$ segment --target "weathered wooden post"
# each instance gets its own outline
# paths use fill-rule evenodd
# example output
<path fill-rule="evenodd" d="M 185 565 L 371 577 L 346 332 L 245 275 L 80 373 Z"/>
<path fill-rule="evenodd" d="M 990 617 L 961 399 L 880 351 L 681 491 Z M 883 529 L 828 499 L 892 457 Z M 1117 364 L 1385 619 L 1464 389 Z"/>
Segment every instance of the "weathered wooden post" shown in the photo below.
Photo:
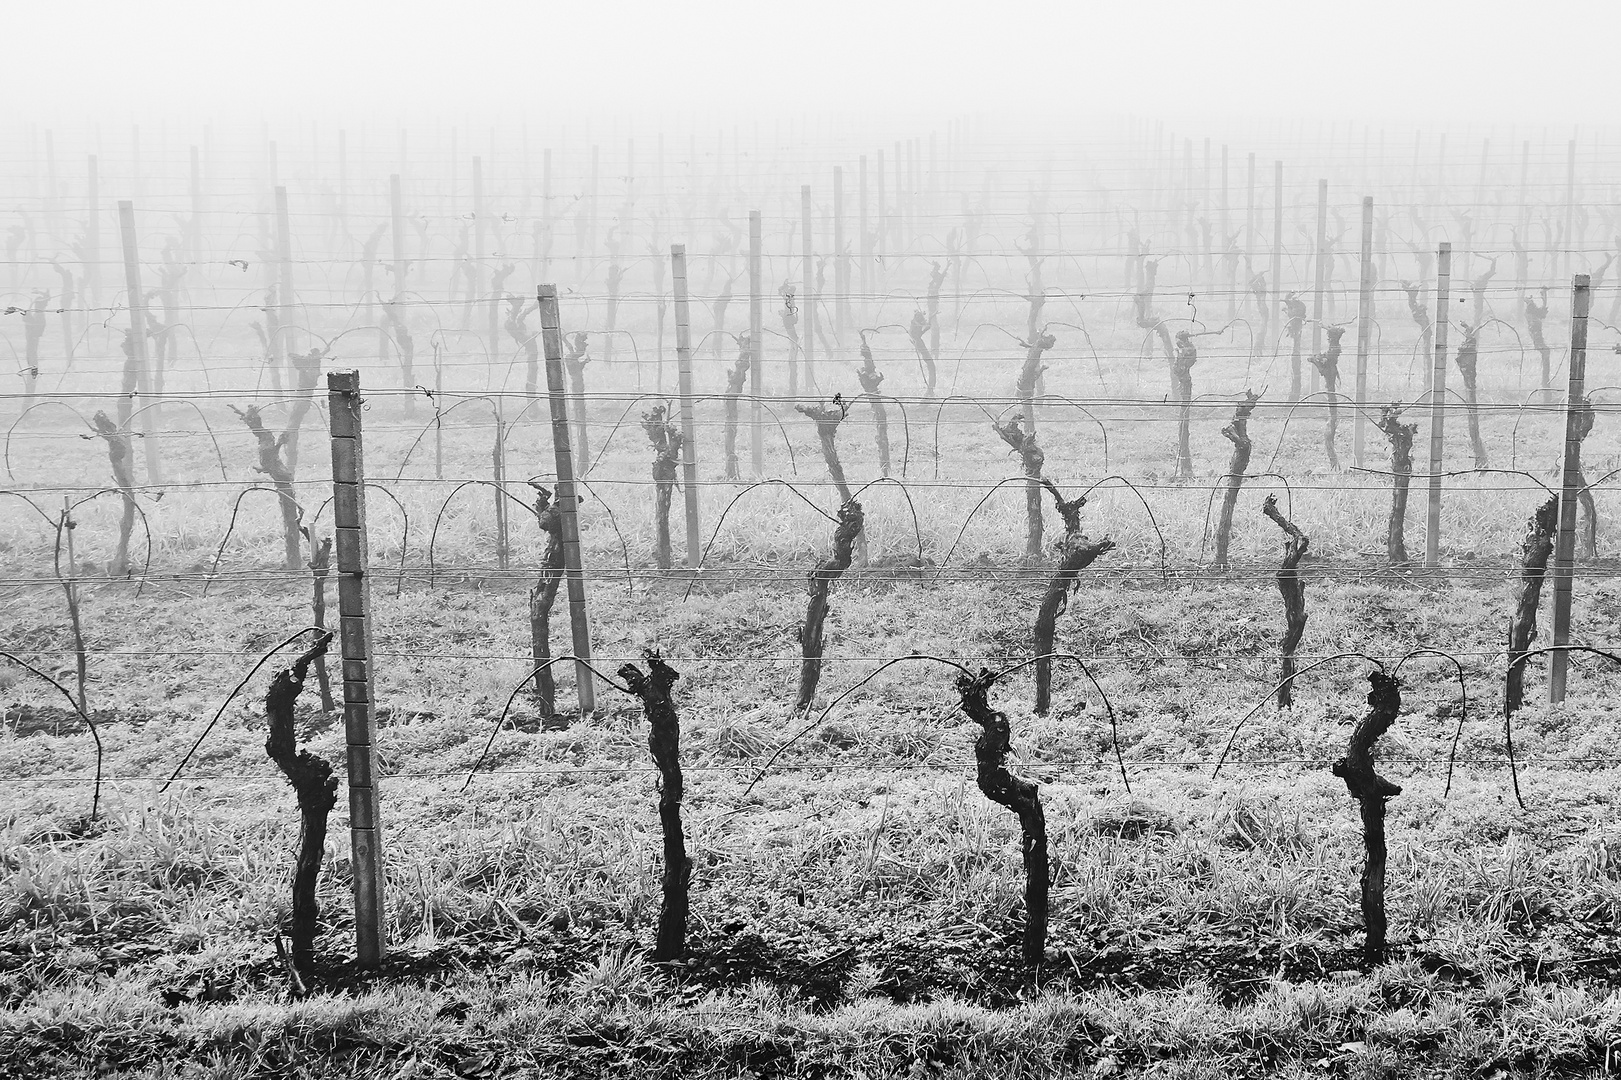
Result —
<path fill-rule="evenodd" d="M 750 414 L 751 418 L 751 460 L 755 476 L 763 476 L 763 391 L 762 380 L 763 302 L 761 217 L 759 210 L 751 210 L 749 220 L 750 339 L 749 385 L 752 398 Z"/>
<path fill-rule="evenodd" d="M 676 324 L 676 340 L 680 421 L 683 440 L 682 453 L 687 559 L 689 568 L 698 569 L 701 558 L 693 396 L 688 288 L 685 244 L 672 244 L 670 248 Z"/>
<path fill-rule="evenodd" d="M 297 340 L 293 333 L 294 304 L 290 226 L 287 192 L 285 186 L 277 186 L 274 190 L 277 237 L 278 284 L 276 301 L 281 313 L 280 326 L 285 337 L 282 354 L 288 358 L 287 386 L 297 386 L 298 376 L 291 363 L 291 356 L 296 350 Z"/>
<path fill-rule="evenodd" d="M 357 960 L 362 967 L 378 966 L 386 950 L 385 892 L 373 673 L 362 431 L 362 402 L 357 370 L 331 372 L 327 375 L 333 473 L 333 507 L 348 788 L 349 798 Z"/>
<path fill-rule="evenodd" d="M 149 382 L 147 344 L 148 325 L 144 292 L 141 281 L 133 206 L 132 201 L 119 201 L 118 207 L 126 283 L 131 322 L 127 346 L 129 362 L 133 367 L 133 384 L 126 378 L 118 409 L 120 426 L 126 429 L 133 407 L 131 390 L 136 398 L 148 398 Z M 142 412 L 143 442 L 148 484 L 163 484 L 157 433 L 161 422 L 156 416 L 160 409 L 152 408 Z"/>
<path fill-rule="evenodd" d="M 393 297 L 402 299 L 407 287 L 407 266 L 405 254 L 405 238 L 401 175 L 397 173 L 390 175 L 390 203 L 393 276 Z M 402 365 L 402 371 L 409 380 L 409 369 Z M 406 388 L 410 389 L 408 381 Z"/>
<path fill-rule="evenodd" d="M 1562 246 L 1563 252 L 1563 261 L 1559 260 L 1561 252 L 1555 251 L 1553 258 L 1553 270 L 1557 276 L 1562 268 L 1568 273 L 1575 244 L 1574 229 L 1576 151 L 1576 139 L 1572 138 L 1568 141 L 1564 228 Z"/>
<path fill-rule="evenodd" d="M 811 190 L 809 185 L 801 185 L 802 291 L 803 326 L 802 345 L 806 383 L 805 389 L 812 394 L 818 389 L 815 371 L 815 336 L 816 332 L 818 299 L 816 295 L 813 246 L 813 219 L 811 203 Z"/>
<path fill-rule="evenodd" d="M 1442 242 L 1439 247 L 1437 265 L 1437 300 L 1431 388 L 1431 415 L 1428 505 L 1426 519 L 1426 568 L 1438 567 L 1442 484 L 1443 432 L 1444 427 L 1447 361 L 1447 332 L 1449 321 L 1451 246 L 1449 242 Z"/>
<path fill-rule="evenodd" d="M 1584 432 L 1580 425 L 1580 415 L 1585 405 L 1585 356 L 1591 287 L 1589 274 L 1574 276 L 1572 307 L 1571 342 L 1562 482 L 1554 557 L 1553 644 L 1557 649 L 1549 655 L 1549 702 L 1556 703 L 1564 701 L 1569 652 L 1557 648 L 1568 644 L 1570 633 L 1578 494 L 1582 484 L 1580 457 Z"/>
<path fill-rule="evenodd" d="M 91 306 L 100 306 L 101 298 L 99 182 L 98 160 L 96 155 L 89 155 L 87 169 L 87 213 L 82 258 L 82 269 L 85 285 L 85 295 Z"/>
<path fill-rule="evenodd" d="M 1227 267 L 1225 279 L 1228 296 L 1228 321 L 1237 317 L 1236 263 L 1232 257 L 1230 234 L 1229 159 L 1228 145 L 1224 143 L 1221 147 L 1220 170 L 1220 200 L 1218 234 L 1217 241 L 1220 246 L 1220 257 Z"/>
<path fill-rule="evenodd" d="M 347 131 L 340 128 L 337 138 L 338 178 L 336 213 L 340 233 L 346 232 L 348 185 Z"/>
<path fill-rule="evenodd" d="M 860 258 L 860 272 L 859 277 L 861 296 L 858 308 L 858 317 L 862 326 L 867 323 L 871 292 L 871 269 L 872 247 L 868 229 L 868 188 L 867 157 L 863 155 L 859 157 L 858 200 L 858 247 Z"/>
<path fill-rule="evenodd" d="M 1285 292 L 1282 285 L 1282 242 L 1284 207 L 1283 200 L 1283 164 L 1280 159 L 1274 162 L 1274 220 L 1267 308 L 1267 316 L 1269 325 Z"/>
<path fill-rule="evenodd" d="M 1519 195 L 1518 243 L 1523 245 L 1529 232 L 1530 222 L 1529 178 L 1530 140 L 1522 141 L 1522 148 Z M 1527 282 L 1528 258 L 1516 257 L 1516 289 L 1524 290 Z"/>
<path fill-rule="evenodd" d="M 1256 154 L 1250 151 L 1247 156 L 1247 181 L 1244 260 L 1245 275 L 1250 275 L 1252 271 L 1257 223 L 1256 184 Z M 1265 320 L 1266 311 L 1260 313 Z"/>
<path fill-rule="evenodd" d="M 1373 315 L 1373 289 L 1375 280 L 1372 247 L 1373 235 L 1373 198 L 1367 195 L 1362 204 L 1361 259 L 1360 269 L 1358 330 L 1355 381 L 1355 412 L 1353 430 L 1353 461 L 1357 468 L 1363 468 L 1365 409 L 1367 398 L 1367 365 Z"/>
<path fill-rule="evenodd" d="M 468 280 L 468 298 L 469 310 L 478 313 L 474 316 L 478 321 L 471 326 L 484 341 L 489 356 L 493 358 L 500 344 L 493 333 L 494 326 L 481 326 L 483 312 L 480 297 L 484 276 L 485 215 L 481 156 L 473 155 L 471 175 L 473 208 L 473 249 Z"/>
<path fill-rule="evenodd" d="M 850 270 L 848 253 L 845 249 L 844 232 L 844 197 L 842 167 L 834 166 L 833 173 L 832 240 L 835 271 L 834 280 L 836 293 L 834 309 L 835 317 L 835 337 L 842 340 L 849 323 L 849 298 Z"/>
<path fill-rule="evenodd" d="M 563 554 L 576 673 L 577 688 L 582 718 L 594 711 L 594 685 L 589 664 L 592 654 L 578 526 L 578 506 L 563 367 L 563 350 L 556 284 L 540 284 L 536 292 L 541 325 L 555 460 L 557 505 L 562 521 Z"/>
<path fill-rule="evenodd" d="M 190 217 L 187 230 L 187 245 L 191 258 L 195 263 L 203 260 L 202 246 L 203 226 L 202 222 L 203 208 L 203 201 L 200 154 L 197 146 L 193 145 L 190 148 Z"/>
<path fill-rule="evenodd" d="M 888 250 L 886 237 L 889 220 L 886 198 L 886 173 L 884 152 L 881 148 L 875 152 L 875 165 L 877 217 L 877 227 L 875 231 L 876 247 L 876 257 L 881 264 Z"/>
<path fill-rule="evenodd" d="M 1311 357 L 1319 357 L 1322 353 L 1322 323 L 1327 266 L 1326 235 L 1328 208 L 1328 183 L 1326 178 L 1320 178 L 1318 184 L 1318 196 L 1314 264 Z M 1321 389 L 1320 373 L 1316 365 L 1311 363 L 1310 393 L 1315 394 Z"/>

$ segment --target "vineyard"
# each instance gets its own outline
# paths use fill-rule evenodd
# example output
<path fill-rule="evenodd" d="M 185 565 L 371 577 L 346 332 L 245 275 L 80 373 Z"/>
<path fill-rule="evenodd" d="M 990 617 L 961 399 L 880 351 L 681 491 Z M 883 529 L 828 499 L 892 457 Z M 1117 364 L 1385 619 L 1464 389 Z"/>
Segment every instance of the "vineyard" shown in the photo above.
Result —
<path fill-rule="evenodd" d="M 967 117 L 899 133 L 801 120 L 714 129 L 497 128 L 18 133 L 5 183 L 0 335 L 17 377 L 0 389 L 0 1062 L 46 1075 L 731 1076 L 1402 1074 L 1414 1069 L 1494 1077 L 1621 1070 L 1621 825 L 1617 825 L 1621 470 L 1621 270 L 1612 145 L 1590 135 L 1298 125 L 1181 131 L 1139 117 L 1054 142 Z"/>

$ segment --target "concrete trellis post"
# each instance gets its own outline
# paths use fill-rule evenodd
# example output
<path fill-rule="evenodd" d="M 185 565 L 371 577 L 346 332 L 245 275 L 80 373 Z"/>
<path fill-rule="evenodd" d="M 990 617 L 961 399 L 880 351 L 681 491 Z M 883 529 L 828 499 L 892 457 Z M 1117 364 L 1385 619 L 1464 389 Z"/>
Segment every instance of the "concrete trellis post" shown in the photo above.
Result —
<path fill-rule="evenodd" d="M 385 895 L 372 663 L 372 651 L 362 432 L 362 403 L 357 370 L 331 372 L 327 375 L 333 473 L 333 512 L 350 821 L 357 958 L 363 968 L 379 965 L 386 949 Z"/>
<path fill-rule="evenodd" d="M 1426 545 L 1425 568 L 1433 568 L 1439 565 L 1440 511 L 1443 480 L 1441 474 L 1446 391 L 1447 331 L 1449 323 L 1451 244 L 1443 241 L 1439 247 L 1437 265 L 1437 299 L 1431 392 L 1431 416 L 1428 501 L 1426 521 Z"/>

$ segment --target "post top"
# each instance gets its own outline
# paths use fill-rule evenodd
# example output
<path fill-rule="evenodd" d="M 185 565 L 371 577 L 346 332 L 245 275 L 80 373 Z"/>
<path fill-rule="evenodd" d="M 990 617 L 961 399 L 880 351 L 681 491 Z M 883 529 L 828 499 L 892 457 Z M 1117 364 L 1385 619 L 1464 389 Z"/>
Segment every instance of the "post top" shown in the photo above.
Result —
<path fill-rule="evenodd" d="M 672 243 L 670 246 L 670 251 L 672 255 L 685 255 L 685 243 Z"/>
<path fill-rule="evenodd" d="M 1591 281 L 1590 275 L 1586 273 L 1580 273 L 1573 276 L 1573 287 L 1578 289 L 1590 287 Z"/>
<path fill-rule="evenodd" d="M 351 392 L 359 390 L 359 371 L 355 369 L 338 369 L 327 372 L 327 383 L 330 391 Z"/>
<path fill-rule="evenodd" d="M 555 301 L 557 296 L 557 288 L 555 283 L 541 283 L 537 285 L 537 300 L 544 301 L 549 299 Z"/>

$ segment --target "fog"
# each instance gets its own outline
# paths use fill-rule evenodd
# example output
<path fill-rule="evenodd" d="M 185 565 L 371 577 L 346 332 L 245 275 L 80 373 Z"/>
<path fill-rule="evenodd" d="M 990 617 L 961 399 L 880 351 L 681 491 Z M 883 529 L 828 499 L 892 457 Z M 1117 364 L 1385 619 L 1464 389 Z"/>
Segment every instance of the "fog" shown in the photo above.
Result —
<path fill-rule="evenodd" d="M 1144 113 L 1201 117 L 1306 116 L 1319 118 L 1568 124 L 1606 122 L 1617 98 L 1615 65 L 1603 46 L 1621 32 L 1618 5 L 1594 3 L 1404 3 L 1382 0 L 1332 6 L 1259 0 L 1250 3 L 916 2 L 835 0 L 797 5 L 745 2 L 424 3 L 295 1 L 241 6 L 203 2 L 93 3 L 10 5 L 4 16 L 9 48 L 0 85 L 13 116 L 60 122 L 318 118 L 352 123 L 447 115 L 516 117 L 624 113 L 650 120 L 681 111 L 768 117 L 787 111 L 889 115 L 982 112 L 1015 117 Z"/>

